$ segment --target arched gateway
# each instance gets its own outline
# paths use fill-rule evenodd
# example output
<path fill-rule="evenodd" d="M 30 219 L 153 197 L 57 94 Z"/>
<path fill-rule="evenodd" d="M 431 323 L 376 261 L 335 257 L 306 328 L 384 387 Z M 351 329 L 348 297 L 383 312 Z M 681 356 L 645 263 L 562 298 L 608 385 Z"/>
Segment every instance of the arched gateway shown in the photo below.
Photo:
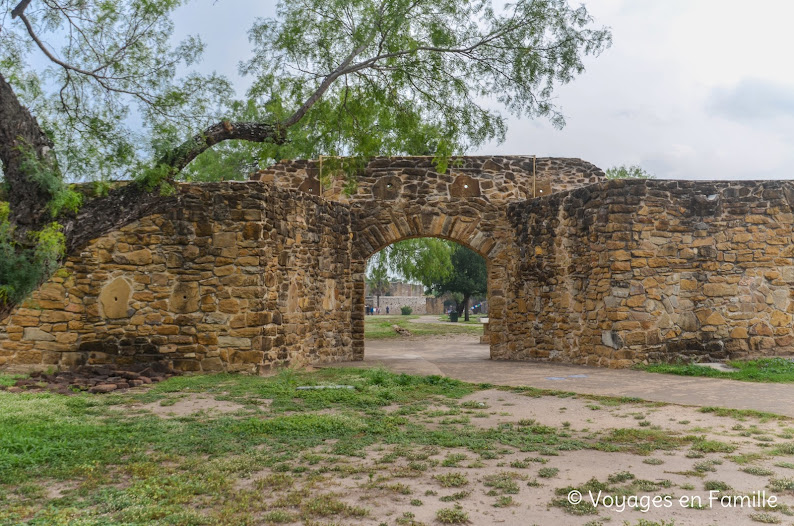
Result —
<path fill-rule="evenodd" d="M 369 162 L 364 173 L 358 174 L 356 192 L 345 195 L 342 178 L 323 190 L 319 179 L 325 179 L 320 161 L 299 161 L 282 163 L 256 174 L 258 179 L 285 187 L 300 187 L 309 192 L 321 193 L 327 199 L 348 204 L 351 212 L 352 247 L 350 268 L 354 287 L 352 320 L 353 324 L 353 359 L 363 359 L 364 349 L 365 266 L 369 257 L 391 244 L 408 238 L 433 237 L 448 239 L 474 250 L 486 260 L 488 271 L 488 294 L 491 337 L 491 357 L 507 359 L 510 355 L 504 336 L 503 323 L 509 262 L 518 260 L 518 248 L 513 242 L 514 230 L 507 218 L 507 204 L 599 182 L 604 174 L 593 165 L 577 159 L 543 158 L 507 156 L 503 157 L 466 157 L 453 160 L 452 167 L 444 173 L 437 173 L 433 157 L 411 157 L 379 158 Z"/>
<path fill-rule="evenodd" d="M 445 174 L 436 173 L 431 157 L 375 158 L 358 175 L 358 186 L 350 196 L 341 190 L 344 183 L 323 172 L 323 161 L 285 161 L 256 174 L 250 182 L 182 184 L 167 213 L 149 216 L 89 243 L 0 324 L 0 368 L 30 369 L 91 364 L 163 361 L 184 371 L 265 371 L 275 366 L 361 359 L 363 355 L 365 263 L 372 254 L 392 243 L 412 237 L 442 237 L 468 246 L 487 259 L 492 359 L 536 359 L 621 367 L 642 361 L 753 356 L 794 352 L 794 235 L 794 184 L 787 182 L 606 181 L 600 169 L 579 159 L 512 157 L 454 158 Z"/>

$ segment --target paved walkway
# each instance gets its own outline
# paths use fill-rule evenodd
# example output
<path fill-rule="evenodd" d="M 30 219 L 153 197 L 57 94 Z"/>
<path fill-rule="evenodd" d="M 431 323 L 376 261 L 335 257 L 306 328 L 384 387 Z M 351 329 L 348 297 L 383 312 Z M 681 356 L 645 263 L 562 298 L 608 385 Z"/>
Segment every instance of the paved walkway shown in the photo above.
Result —
<path fill-rule="evenodd" d="M 346 363 L 338 365 L 373 367 L 381 364 L 393 371 L 427 375 L 438 374 L 470 382 L 514 386 L 527 386 L 601 395 L 637 397 L 646 400 L 698 406 L 712 406 L 763 411 L 794 417 L 794 384 L 753 383 L 719 379 L 683 377 L 630 370 L 614 370 L 605 368 L 516 361 L 493 361 L 489 359 L 489 347 L 478 343 L 478 337 L 466 335 L 422 339 L 400 340 L 396 339 L 367 341 L 364 361 Z"/>

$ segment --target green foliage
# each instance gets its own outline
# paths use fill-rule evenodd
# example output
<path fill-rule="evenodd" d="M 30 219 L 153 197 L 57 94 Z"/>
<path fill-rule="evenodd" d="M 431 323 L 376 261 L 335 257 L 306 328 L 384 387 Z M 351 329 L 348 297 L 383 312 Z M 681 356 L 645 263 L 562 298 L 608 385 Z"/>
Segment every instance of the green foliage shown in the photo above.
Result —
<path fill-rule="evenodd" d="M 567 83 L 584 70 L 582 56 L 599 53 L 611 44 L 608 30 L 590 28 L 591 18 L 584 7 L 572 8 L 560 0 L 519 1 L 504 9 L 495 8 L 490 1 L 466 2 L 455 0 L 380 3 L 373 0 L 305 0 L 278 3 L 278 19 L 258 19 L 249 33 L 255 56 L 243 64 L 242 73 L 255 77 L 248 98 L 264 101 L 263 107 L 273 120 L 283 120 L 290 116 L 348 56 L 352 70 L 327 90 L 322 99 L 309 109 L 299 126 L 287 130 L 288 142 L 283 148 L 273 145 L 269 156 L 289 159 L 297 151 L 318 154 L 363 156 L 404 153 L 433 156 L 439 169 L 445 169 L 451 153 L 503 138 L 507 122 L 503 115 L 478 103 L 478 98 L 491 94 L 515 116 L 546 117 L 559 127 L 564 120 L 551 101 L 554 84 Z"/>
<path fill-rule="evenodd" d="M 650 179 L 654 178 L 654 175 L 646 171 L 638 165 L 632 165 L 630 166 L 624 165 L 612 167 L 607 169 L 605 173 L 607 179 Z"/>
<path fill-rule="evenodd" d="M 609 29 L 595 27 L 584 5 L 572 7 L 564 0 L 520 0 L 509 6 L 495 8 L 490 1 L 432 0 L 381 2 L 374 0 L 308 0 L 279 2 L 275 19 L 256 19 L 248 35 L 254 51 L 240 68 L 253 81 L 243 100 L 235 100 L 229 81 L 216 75 L 193 72 L 205 47 L 197 36 L 174 43 L 172 14 L 185 0 L 107 0 L 99 2 L 42 3 L 25 11 L 43 41 L 59 45 L 52 51 L 75 69 L 42 66 L 23 25 L 0 17 L 0 69 L 54 141 L 59 164 L 68 179 L 127 179 L 212 123 L 220 120 L 283 123 L 305 105 L 310 106 L 297 124 L 289 121 L 283 141 L 260 144 L 228 143 L 207 151 L 183 174 L 186 180 L 236 179 L 277 159 L 337 154 L 362 159 L 377 154 L 432 155 L 439 170 L 446 170 L 452 154 L 505 136 L 506 116 L 480 102 L 490 95 L 515 116 L 548 118 L 558 127 L 565 121 L 553 102 L 553 90 L 584 71 L 584 56 L 599 54 L 611 44 Z M 6 12 L 18 3 L 7 0 L 0 4 Z M 321 85 L 325 78 L 333 81 L 328 89 Z"/>
<path fill-rule="evenodd" d="M 390 289 L 390 283 L 387 269 L 384 259 L 375 257 L 371 263 L 366 278 L 371 293 L 379 297 L 380 296 L 388 293 Z"/>
<path fill-rule="evenodd" d="M 82 195 L 78 193 L 70 186 L 65 184 L 58 168 L 52 158 L 42 159 L 37 156 L 29 145 L 23 145 L 19 149 L 22 159 L 19 167 L 27 177 L 38 185 L 49 195 L 50 199 L 47 205 L 49 212 L 54 219 L 64 210 L 76 213 L 82 204 Z"/>
<path fill-rule="evenodd" d="M 474 295 L 485 294 L 487 290 L 487 268 L 484 258 L 472 250 L 455 244 L 450 259 L 453 269 L 447 278 L 436 280 L 430 284 L 430 289 L 437 297 L 447 293 L 451 293 L 463 298 L 458 303 L 458 312 L 465 311 L 465 320 L 468 321 L 468 299 Z"/>
<path fill-rule="evenodd" d="M 412 314 L 412 308 L 409 306 L 402 306 L 401 308 L 400 306 L 401 313 L 402 315 L 407 316 Z"/>
<path fill-rule="evenodd" d="M 204 46 L 198 37 L 188 37 L 181 42 L 174 42 L 172 14 L 185 0 L 105 0 L 101 2 L 35 3 L 24 12 L 47 46 L 57 46 L 51 51 L 70 65 L 91 75 L 54 66 L 40 59 L 39 49 L 32 45 L 24 26 L 8 16 L 0 20 L 0 69 L 24 105 L 28 106 L 53 141 L 59 167 L 66 180 L 109 180 L 130 178 L 143 163 L 149 163 L 202 128 L 228 105 L 232 91 L 228 81 L 214 74 L 201 75 L 189 69 L 200 59 Z M 0 2 L 2 12 L 12 9 L 18 2 Z"/>
<path fill-rule="evenodd" d="M 397 242 L 383 249 L 377 256 L 392 272 L 401 276 L 408 281 L 421 283 L 429 289 L 433 283 L 446 279 L 454 272 L 451 257 L 457 245 L 450 241 L 434 238 L 414 238 Z"/>
<path fill-rule="evenodd" d="M 40 231 L 29 233 L 35 243 L 35 248 L 22 247 L 14 238 L 12 225 L 8 222 L 9 208 L 8 203 L 0 203 L 0 305 L 15 303 L 22 299 L 39 285 L 39 283 L 57 269 L 65 250 L 65 239 L 59 224 L 53 223 L 47 226 Z"/>

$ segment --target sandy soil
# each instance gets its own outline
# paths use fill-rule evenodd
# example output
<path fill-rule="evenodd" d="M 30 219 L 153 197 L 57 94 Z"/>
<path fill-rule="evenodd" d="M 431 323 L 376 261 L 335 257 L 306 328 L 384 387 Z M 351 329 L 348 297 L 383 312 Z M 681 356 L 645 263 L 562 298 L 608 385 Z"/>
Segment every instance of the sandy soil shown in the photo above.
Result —
<path fill-rule="evenodd" d="M 153 402 L 148 404 L 135 404 L 128 407 L 133 410 L 142 410 L 147 411 L 164 418 L 175 418 L 193 415 L 200 413 L 216 414 L 221 413 L 233 413 L 246 407 L 240 404 L 228 401 L 217 400 L 209 396 L 198 394 L 184 394 L 179 397 L 176 402 L 172 403 L 173 398 L 168 398 L 168 405 L 163 405 L 162 401 Z"/>
<path fill-rule="evenodd" d="M 733 453 L 698 453 L 695 459 L 688 445 L 673 451 L 657 451 L 648 456 L 592 450 L 560 451 L 558 455 L 548 456 L 511 450 L 499 458 L 485 460 L 468 450 L 417 447 L 408 456 L 395 445 L 366 451 L 366 458 L 328 456 L 330 448 L 322 447 L 312 452 L 325 458 L 311 469 L 326 468 L 323 481 L 314 480 L 310 485 L 312 494 L 333 493 L 349 504 L 368 508 L 371 514 L 365 519 L 344 519 L 344 524 L 416 524 L 438 524 L 435 513 L 442 508 L 452 508 L 456 503 L 440 500 L 462 490 L 470 493 L 456 502 L 468 514 L 470 524 L 555 525 L 616 524 L 636 524 L 638 520 L 674 520 L 676 525 L 731 524 L 757 524 L 750 516 L 755 513 L 765 513 L 789 525 L 794 518 L 781 512 L 721 506 L 717 501 L 710 503 L 704 484 L 708 481 L 721 481 L 733 488 L 727 494 L 748 494 L 766 489 L 766 496 L 774 494 L 783 505 L 794 506 L 794 492 L 772 492 L 767 486 L 772 478 L 794 478 L 794 469 L 775 467 L 776 462 L 794 462 L 794 456 L 766 456 L 743 466 L 730 459 L 736 455 L 753 453 L 768 454 L 772 446 L 793 442 L 794 425 L 791 421 L 743 419 L 698 412 L 698 408 L 644 403 L 622 403 L 614 405 L 581 397 L 531 396 L 496 390 L 479 391 L 459 401 L 462 413 L 451 418 L 469 417 L 469 424 L 486 429 L 530 419 L 542 424 L 570 432 L 573 437 L 589 437 L 618 428 L 661 429 L 687 435 L 695 435 L 737 446 Z M 555 489 L 583 484 L 593 477 L 605 483 L 610 475 L 627 471 L 638 479 L 660 482 L 667 486 L 651 492 L 637 491 L 636 496 L 670 496 L 670 507 L 649 507 L 648 511 L 599 507 L 597 515 L 576 516 L 550 503 L 556 498 Z M 495 507 L 499 495 L 488 495 L 487 477 L 504 472 L 513 473 L 519 488 L 508 507 Z M 434 477 L 447 473 L 463 473 L 468 482 L 460 488 L 446 488 Z M 770 469 L 774 475 L 758 476 L 739 471 L 749 465 Z M 704 509 L 693 509 L 680 504 L 684 496 L 701 498 Z M 445 467 L 440 464 L 455 452 L 464 458 L 454 467 Z M 270 473 L 262 471 L 239 483 L 246 488 Z M 433 421 L 438 425 L 448 416 L 418 416 L 421 421 Z M 540 477 L 540 469 L 555 468 L 559 471 L 550 478 Z M 425 472 L 410 468 L 411 462 L 429 465 Z M 710 462 L 711 471 L 699 472 L 694 469 Z M 444 405 L 427 411 L 450 409 Z M 328 471 L 346 466 L 339 472 Z"/>

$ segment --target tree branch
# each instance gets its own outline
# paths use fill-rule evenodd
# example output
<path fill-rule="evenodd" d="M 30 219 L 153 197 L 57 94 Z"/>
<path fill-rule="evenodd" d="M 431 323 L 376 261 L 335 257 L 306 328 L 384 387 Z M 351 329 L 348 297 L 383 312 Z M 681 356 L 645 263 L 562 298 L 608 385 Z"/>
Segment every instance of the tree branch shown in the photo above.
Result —
<path fill-rule="evenodd" d="M 31 2 L 33 0 L 22 0 L 11 12 L 12 19 L 17 17 L 22 16 L 25 10 Z"/>
<path fill-rule="evenodd" d="M 280 144 L 284 141 L 283 127 L 267 123 L 247 122 L 236 122 L 222 121 L 207 128 L 202 132 L 194 136 L 166 154 L 158 160 L 158 164 L 172 167 L 172 174 L 178 173 L 200 154 L 216 144 L 228 140 L 243 140 L 259 143 L 270 141 Z"/>

